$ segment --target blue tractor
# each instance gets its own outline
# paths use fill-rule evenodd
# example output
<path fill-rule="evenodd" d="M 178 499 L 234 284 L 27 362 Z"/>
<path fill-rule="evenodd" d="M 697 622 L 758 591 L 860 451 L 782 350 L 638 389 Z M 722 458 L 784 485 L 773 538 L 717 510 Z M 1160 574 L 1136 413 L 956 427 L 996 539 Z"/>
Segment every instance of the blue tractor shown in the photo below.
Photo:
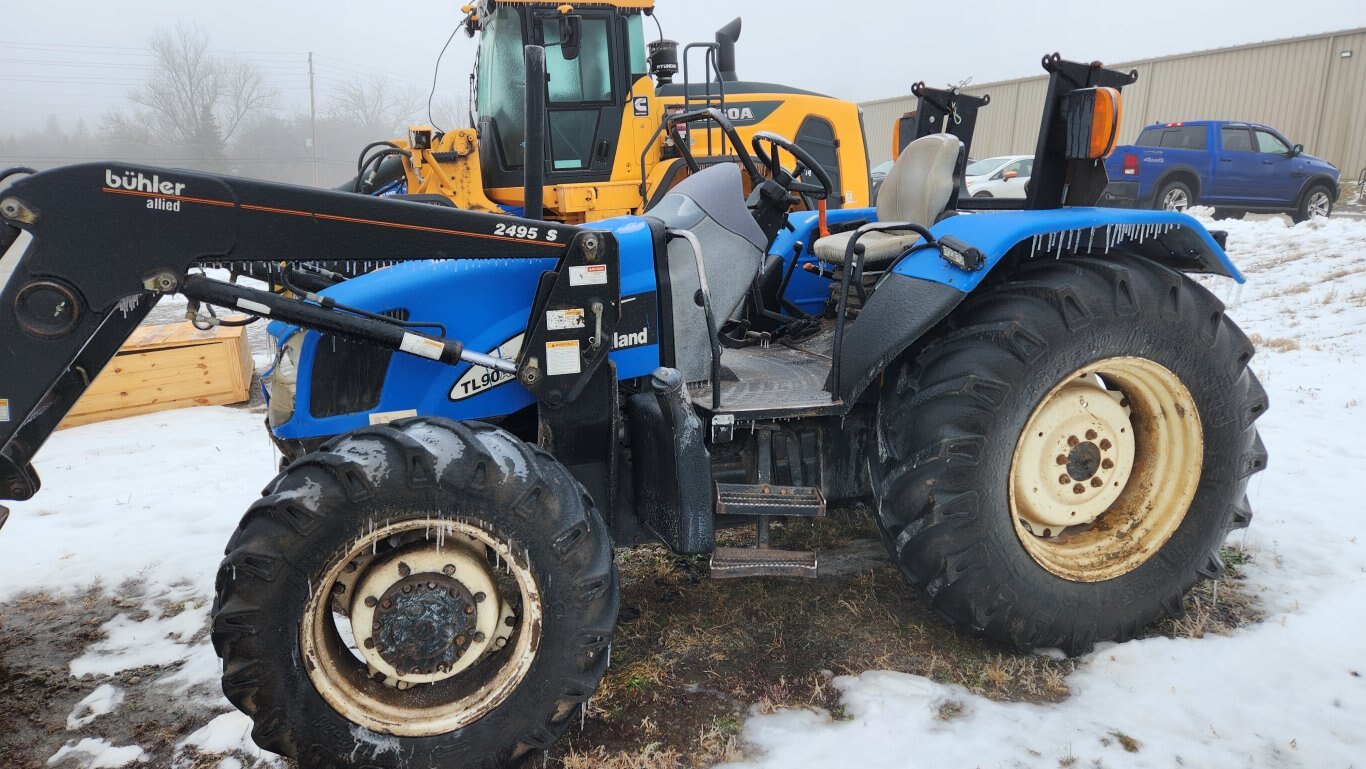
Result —
<path fill-rule="evenodd" d="M 1225 534 L 1249 523 L 1246 482 L 1267 460 L 1253 423 L 1268 403 L 1248 364 L 1254 348 L 1192 272 L 1242 279 L 1214 234 L 1183 213 L 1091 208 L 1107 183 L 1102 160 L 1114 143 L 1121 88 L 1135 76 L 1054 57 L 1028 199 L 1011 203 L 960 196 L 976 101 L 927 88 L 875 208 L 819 213 L 832 188 L 823 167 L 791 140 L 765 133 L 744 148 L 723 113 L 709 108 L 671 116 L 667 127 L 694 172 L 645 214 L 576 226 L 401 200 L 115 163 L 71 166 L 18 179 L 0 193 L 4 248 L 24 229 L 33 236 L 0 297 L 0 498 L 28 499 L 39 487 L 30 459 L 157 299 L 168 293 L 272 321 L 280 353 L 270 380 L 269 428 L 287 459 L 232 535 L 219 571 L 212 634 L 227 697 L 254 720 L 257 744 L 309 766 L 485 766 L 514 764 L 552 745 L 593 693 L 608 663 L 620 596 L 613 548 L 661 541 L 680 554 L 709 554 L 714 577 L 816 576 L 817 554 L 771 548 L 768 529 L 775 519 L 822 516 L 832 501 L 869 500 L 893 562 L 940 616 L 1011 645 L 1085 651 L 1096 641 L 1129 639 L 1156 618 L 1181 612 L 1183 594 L 1201 577 L 1218 577 Z M 687 148 L 706 123 L 731 138 L 735 162 L 701 167 Z M 278 292 L 218 279 L 199 267 L 278 267 Z M 753 548 L 716 547 L 717 528 L 752 526 Z M 328 267 L 378 261 L 392 265 L 343 280 Z"/>

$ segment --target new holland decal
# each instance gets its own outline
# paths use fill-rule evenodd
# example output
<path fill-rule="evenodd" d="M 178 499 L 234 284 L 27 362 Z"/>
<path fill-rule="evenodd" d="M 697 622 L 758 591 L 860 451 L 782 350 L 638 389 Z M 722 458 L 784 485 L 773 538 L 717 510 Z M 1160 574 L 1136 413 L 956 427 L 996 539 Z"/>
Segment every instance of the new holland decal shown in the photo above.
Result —
<path fill-rule="evenodd" d="M 621 304 L 621 316 L 613 338 L 613 350 L 617 351 L 658 344 L 658 315 L 656 297 L 653 291 L 623 298 Z M 452 401 L 458 401 L 482 394 L 514 380 L 516 374 L 493 371 L 472 365 L 455 383 L 449 396 Z M 524 341 L 525 333 L 518 333 L 487 353 L 493 357 L 514 360 L 519 356 Z"/>

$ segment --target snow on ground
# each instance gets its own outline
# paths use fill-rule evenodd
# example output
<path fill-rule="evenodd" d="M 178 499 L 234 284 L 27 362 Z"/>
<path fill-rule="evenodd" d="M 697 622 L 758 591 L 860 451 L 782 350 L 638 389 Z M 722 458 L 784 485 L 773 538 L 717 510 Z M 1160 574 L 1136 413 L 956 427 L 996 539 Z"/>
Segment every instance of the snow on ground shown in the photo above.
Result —
<path fill-rule="evenodd" d="M 1246 286 L 1205 278 L 1261 349 L 1253 364 L 1271 396 L 1272 409 L 1259 423 L 1270 453 L 1269 469 L 1253 480 L 1254 525 L 1236 538 L 1255 555 L 1244 571 L 1267 612 L 1266 621 L 1229 637 L 1177 640 L 1158 638 L 1098 648 L 1067 681 L 1075 696 L 1058 705 L 997 703 L 915 676 L 876 671 L 838 679 L 849 721 L 809 710 L 750 718 L 743 734 L 754 750 L 748 767 L 1177 767 L 1366 767 L 1366 522 L 1361 503 L 1366 497 L 1366 396 L 1360 389 L 1366 362 L 1366 221 L 1331 220 L 1292 227 L 1277 219 L 1208 224 L 1229 231 L 1229 249 L 1250 280 Z M 214 717 L 181 744 L 208 753 L 261 756 L 249 740 L 249 723 L 217 694 L 218 663 L 207 640 L 193 638 L 204 626 L 222 548 L 243 511 L 273 474 L 275 459 L 257 413 L 227 408 L 199 408 L 80 427 L 56 433 L 38 459 L 45 488 L 33 501 L 16 504 L 0 541 L 0 602 L 30 591 L 67 591 L 142 581 L 143 614 L 119 614 L 102 628 L 106 636 L 71 663 L 72 675 L 103 676 L 151 664 L 183 663 L 159 681 L 168 696 L 198 699 Z M 117 747 L 97 737 L 101 717 L 119 708 L 120 691 L 104 684 L 71 712 L 69 741 L 52 761 L 74 756 L 90 767 L 135 765 L 144 755 L 138 746 Z M 961 704 L 961 715 L 943 721 L 939 706 L 950 700 Z"/>

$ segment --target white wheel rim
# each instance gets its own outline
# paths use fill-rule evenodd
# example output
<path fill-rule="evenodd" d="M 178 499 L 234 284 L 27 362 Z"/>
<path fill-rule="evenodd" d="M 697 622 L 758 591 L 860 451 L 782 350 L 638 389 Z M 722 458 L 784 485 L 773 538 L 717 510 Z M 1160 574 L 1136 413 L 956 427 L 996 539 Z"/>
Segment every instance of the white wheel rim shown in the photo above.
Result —
<path fill-rule="evenodd" d="M 1066 377 L 1038 403 L 1016 444 L 1008 484 L 1012 524 L 1021 543 L 1037 563 L 1059 577 L 1078 582 L 1095 582 L 1116 578 L 1146 563 L 1179 528 L 1198 488 L 1203 460 L 1203 431 L 1195 402 L 1178 376 L 1154 361 L 1134 356 L 1103 359 Z"/>
<path fill-rule="evenodd" d="M 540 647 L 543 613 L 539 589 L 525 556 L 508 542 L 472 523 L 439 519 L 414 519 L 381 527 L 355 540 L 318 583 L 329 588 L 312 591 L 300 627 L 301 655 L 310 680 L 321 696 L 343 717 L 373 732 L 401 736 L 429 736 L 449 733 L 477 721 L 506 700 L 521 685 Z M 461 595 L 473 598 L 482 591 L 487 600 L 473 603 L 463 654 L 446 667 L 420 666 L 416 671 L 380 653 L 380 647 L 365 649 L 365 640 L 379 637 L 376 615 L 384 609 L 380 597 L 417 580 L 443 587 L 454 578 L 460 585 Z M 494 585 L 498 572 L 487 565 L 491 556 L 518 591 L 522 616 L 515 616 Z M 353 636 L 354 650 L 336 627 L 337 601 L 350 605 L 349 617 L 344 624 Z M 399 557 L 372 556 L 381 544 L 403 541 Z M 365 573 L 346 577 L 348 564 L 361 563 Z M 451 697 L 432 696 L 431 686 L 445 686 Z M 400 574 L 398 563 L 403 562 L 407 574 Z M 378 599 L 369 606 L 366 597 Z"/>
<path fill-rule="evenodd" d="M 1317 217 L 1328 216 L 1330 211 L 1330 203 L 1329 196 L 1320 190 L 1311 195 L 1307 208 L 1310 218 Z"/>

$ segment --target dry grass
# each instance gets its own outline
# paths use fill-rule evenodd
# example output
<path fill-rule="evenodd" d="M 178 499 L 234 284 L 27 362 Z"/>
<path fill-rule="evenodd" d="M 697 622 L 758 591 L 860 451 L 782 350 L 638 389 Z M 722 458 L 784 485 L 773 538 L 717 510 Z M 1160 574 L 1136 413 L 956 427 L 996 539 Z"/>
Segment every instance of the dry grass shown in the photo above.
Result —
<path fill-rule="evenodd" d="M 572 728 L 548 762 L 574 768 L 669 769 L 706 766 L 741 755 L 740 726 L 750 712 L 769 713 L 786 708 L 818 708 L 835 721 L 844 717 L 834 676 L 887 669 L 920 675 L 997 700 L 1057 702 L 1069 695 L 1065 680 L 1076 662 L 1021 653 L 949 627 L 918 601 L 884 555 L 852 574 L 809 580 L 787 579 L 710 580 L 705 557 L 679 557 L 660 547 L 642 547 L 620 552 L 624 608 L 612 651 L 613 663 L 585 715 L 583 729 Z M 773 546 L 792 549 L 819 548 L 826 564 L 833 549 L 868 552 L 877 532 L 864 508 L 835 509 L 825 520 L 793 522 L 773 528 Z M 721 542 L 742 547 L 754 533 L 736 530 L 719 533 Z M 952 718 L 962 713 L 962 702 L 948 701 L 939 708 L 940 718 Z"/>
<path fill-rule="evenodd" d="M 677 557 L 661 547 L 641 547 L 619 553 L 623 583 L 623 613 L 612 652 L 613 662 L 584 719 L 548 757 L 548 764 L 581 769 L 678 769 L 743 758 L 742 723 L 751 713 L 771 713 L 784 708 L 817 708 L 836 721 L 845 718 L 834 676 L 889 669 L 919 675 L 996 700 L 1058 702 L 1070 695 L 1066 679 L 1078 663 L 1016 651 L 946 625 L 916 598 L 885 558 L 858 573 L 815 580 L 777 579 L 709 580 L 705 557 Z M 1203 582 L 1186 597 L 1184 618 L 1155 623 L 1145 635 L 1194 638 L 1229 632 L 1262 618 L 1252 597 L 1242 588 L 1238 570 L 1250 557 L 1241 550 L 1226 547 L 1227 576 L 1218 583 Z M 827 520 L 774 527 L 774 547 L 818 547 L 825 564 L 832 549 L 868 544 L 876 529 L 864 510 L 835 510 Z M 951 698 L 937 705 L 936 717 L 949 721 L 964 714 L 964 702 Z M 725 543 L 744 546 L 753 532 L 729 531 L 718 536 Z"/>
<path fill-rule="evenodd" d="M 1262 349 L 1268 349 L 1280 352 L 1287 352 L 1301 349 L 1297 340 L 1283 337 L 1277 337 L 1267 338 L 1255 333 L 1247 335 L 1249 339 L 1255 347 Z"/>

